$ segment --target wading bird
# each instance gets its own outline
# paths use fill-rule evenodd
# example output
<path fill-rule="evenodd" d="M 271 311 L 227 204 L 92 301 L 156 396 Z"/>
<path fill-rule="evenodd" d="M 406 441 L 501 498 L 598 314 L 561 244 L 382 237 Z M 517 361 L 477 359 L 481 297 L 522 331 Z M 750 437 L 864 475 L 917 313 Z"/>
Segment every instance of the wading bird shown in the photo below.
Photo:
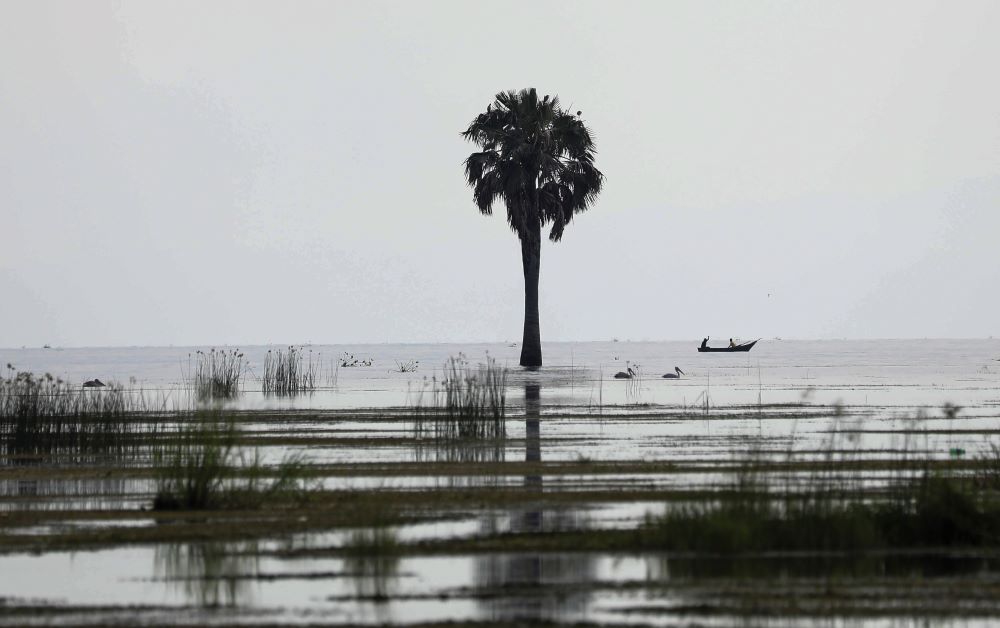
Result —
<path fill-rule="evenodd" d="M 676 372 L 671 373 L 667 373 L 662 376 L 662 378 L 675 379 L 679 379 L 684 373 L 680 368 L 675 366 L 674 371 Z"/>
<path fill-rule="evenodd" d="M 619 372 L 614 375 L 614 378 L 619 379 L 631 379 L 637 376 L 637 371 L 632 368 L 627 361 L 627 370 L 623 372 Z"/>

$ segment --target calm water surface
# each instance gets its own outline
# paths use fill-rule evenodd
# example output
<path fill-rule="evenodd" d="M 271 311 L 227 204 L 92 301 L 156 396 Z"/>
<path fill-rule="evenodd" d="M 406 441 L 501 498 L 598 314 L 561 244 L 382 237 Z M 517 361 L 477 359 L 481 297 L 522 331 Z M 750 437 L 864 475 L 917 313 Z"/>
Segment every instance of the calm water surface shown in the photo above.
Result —
<path fill-rule="evenodd" d="M 853 445 L 870 457 L 891 456 L 915 416 L 926 433 L 916 447 L 929 458 L 947 458 L 954 447 L 976 451 L 1000 424 L 1000 341 L 991 340 L 762 341 L 748 354 L 698 354 L 695 342 L 548 343 L 543 347 L 547 366 L 533 373 L 516 368 L 520 348 L 504 344 L 315 346 L 305 348 L 320 366 L 322 388 L 311 394 L 285 398 L 262 395 L 256 376 L 269 347 L 241 347 L 251 364 L 245 393 L 233 406 L 240 409 L 330 411 L 395 408 L 412 404 L 449 357 L 463 353 L 473 365 L 488 355 L 509 366 L 509 442 L 492 461 L 660 461 L 704 467 L 704 472 L 599 474 L 577 473 L 530 476 L 500 474 L 489 477 L 334 475 L 321 479 L 325 488 L 363 492 L 471 486 L 527 487 L 538 492 L 646 487 L 656 489 L 717 485 L 726 478 L 714 465 L 745 449 L 748 437 L 775 451 L 821 449 L 834 427 L 859 434 Z M 301 554 L 289 559 L 281 550 L 342 546 L 350 532 L 343 530 L 238 543 L 194 543 L 110 548 L 96 551 L 0 554 L 0 625 L 114 622 L 359 622 L 363 623 L 526 619 L 676 625 L 710 600 L 717 611 L 692 617 L 700 625 L 766 624 L 905 625 L 918 618 L 927 599 L 1000 586 L 1000 569 L 992 558 L 960 556 L 918 560 L 878 557 L 841 564 L 784 558 L 747 562 L 591 553 L 514 553 L 406 557 L 375 563 Z M 196 348 L 0 349 L 0 363 L 80 382 L 92 378 L 129 382 L 182 408 L 191 401 L 187 380 Z M 648 515 L 662 512 L 663 503 L 595 503 L 584 507 L 489 510 L 398 528 L 401 540 L 460 538 L 485 534 L 635 527 Z M 339 415 L 324 421 L 247 422 L 242 429 L 266 435 L 276 430 L 327 437 L 386 440 L 387 446 L 261 446 L 268 461 L 299 451 L 313 464 L 383 463 L 389 465 L 448 459 L 448 452 L 422 451 L 405 442 L 413 426 L 403 419 L 376 421 Z M 136 516 L 113 522 L 126 527 L 156 525 L 138 510 L 148 502 L 153 485 L 147 477 L 106 479 L 0 480 L 0 513 L 29 509 L 136 509 Z M 755 616 L 752 599 L 777 592 L 803 602 L 807 618 Z M 960 602 L 969 612 L 937 618 L 953 625 L 990 625 L 1000 605 L 973 597 Z M 3 616 L 4 600 L 53 606 L 66 611 L 52 616 Z M 814 619 L 831 590 L 854 601 L 844 618 Z M 50 534 L 60 526 L 81 529 L 103 523 L 64 521 L 35 529 L 7 529 L 6 534 Z M 338 368 L 335 361 L 345 353 L 374 360 L 371 367 Z M 904 610 L 887 618 L 871 591 Z M 637 364 L 641 378 L 628 382 L 612 377 Z M 420 363 L 418 372 L 400 373 L 395 366 L 412 360 Z M 679 381 L 660 378 L 677 365 L 686 373 Z M 941 412 L 946 403 L 961 406 L 957 420 Z M 530 390 L 540 401 L 531 409 L 524 404 Z M 145 606 L 140 615 L 119 606 Z"/>
<path fill-rule="evenodd" d="M 612 342 L 546 343 L 543 348 L 546 365 L 539 373 L 513 372 L 511 382 L 538 381 L 546 392 L 546 406 L 636 403 L 697 406 L 707 394 L 714 406 L 810 402 L 822 404 L 836 403 L 882 408 L 926 406 L 937 407 L 950 401 L 971 408 L 1000 405 L 1000 339 L 959 340 L 789 341 L 763 339 L 748 353 L 697 353 L 698 342 Z M 241 347 L 252 368 L 245 385 L 250 392 L 240 403 L 249 408 L 351 408 L 400 406 L 412 401 L 427 377 L 439 376 L 447 358 L 463 354 L 474 364 L 488 356 L 516 368 L 520 348 L 503 344 L 386 344 L 382 345 L 315 345 L 304 348 L 321 367 L 322 389 L 313 395 L 285 399 L 263 396 L 254 374 L 260 372 L 267 350 L 278 347 L 255 346 Z M 47 372 L 78 382 L 94 378 L 127 382 L 132 378 L 148 390 L 180 395 L 195 358 L 194 353 L 210 347 L 138 347 L 134 348 L 0 349 L 0 362 L 24 370 Z M 638 391 L 630 390 L 624 381 L 612 379 L 615 372 L 626 370 L 626 364 L 639 365 L 642 381 Z M 371 367 L 335 368 L 344 353 L 374 360 Z M 395 373 L 396 364 L 413 360 L 420 363 L 416 373 Z M 660 378 L 678 366 L 686 373 L 679 381 Z"/>

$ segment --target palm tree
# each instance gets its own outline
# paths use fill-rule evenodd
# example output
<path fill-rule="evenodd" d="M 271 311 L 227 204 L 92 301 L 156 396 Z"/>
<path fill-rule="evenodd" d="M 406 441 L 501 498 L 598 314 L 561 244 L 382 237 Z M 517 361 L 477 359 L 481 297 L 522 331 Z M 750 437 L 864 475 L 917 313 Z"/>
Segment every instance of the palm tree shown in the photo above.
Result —
<path fill-rule="evenodd" d="M 520 239 L 525 287 L 525 315 L 520 365 L 537 368 L 542 365 L 538 308 L 538 288 L 542 228 L 551 223 L 549 239 L 554 242 L 560 241 L 566 226 L 576 213 L 586 210 L 594 201 L 602 188 L 603 176 L 593 163 L 596 152 L 592 136 L 577 112 L 575 116 L 561 108 L 557 97 L 539 99 L 535 89 L 501 92 L 483 113 L 477 115 L 462 136 L 482 148 L 465 159 L 465 174 L 476 204 L 482 214 L 491 215 L 494 204 L 501 200 L 507 211 L 507 223 Z"/>

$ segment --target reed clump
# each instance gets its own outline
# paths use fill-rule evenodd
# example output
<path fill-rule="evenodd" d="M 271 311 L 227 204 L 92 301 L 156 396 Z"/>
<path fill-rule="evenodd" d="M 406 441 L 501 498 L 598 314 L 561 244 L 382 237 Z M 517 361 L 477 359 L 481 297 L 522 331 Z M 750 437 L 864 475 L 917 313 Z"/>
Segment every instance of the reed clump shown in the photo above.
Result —
<path fill-rule="evenodd" d="M 198 400 L 221 399 L 229 399 L 238 396 L 242 390 L 242 385 L 247 365 L 243 353 L 235 349 L 229 351 L 212 348 L 209 352 L 197 351 L 193 374 L 193 384 Z"/>
<path fill-rule="evenodd" d="M 814 499 L 809 496 L 777 495 L 771 492 L 741 495 L 711 504 L 691 505 L 673 509 L 646 529 L 658 548 L 682 551 L 705 551 L 719 553 L 804 550 L 845 551 L 885 548 L 942 547 L 994 545 L 1000 541 L 1000 508 L 970 491 L 953 478 L 924 474 L 889 500 L 866 500 L 859 497 Z"/>
<path fill-rule="evenodd" d="M 449 359 L 445 366 L 440 380 L 435 377 L 426 382 L 413 406 L 417 436 L 429 435 L 438 441 L 500 439 L 505 438 L 507 369 L 498 365 L 495 359 L 488 356 L 486 362 L 475 367 L 471 366 L 465 356 L 461 355 Z"/>
<path fill-rule="evenodd" d="M 731 483 L 721 490 L 716 500 L 670 508 L 663 516 L 649 519 L 641 532 L 646 545 L 666 550 L 726 553 L 781 551 L 858 551 L 881 548 L 974 547 L 1000 544 L 1000 505 L 993 494 L 976 489 L 983 476 L 931 470 L 927 464 L 915 472 L 910 464 L 901 464 L 881 490 L 867 485 L 860 466 L 850 464 L 850 450 L 832 436 L 825 452 L 802 482 L 774 478 L 773 465 L 759 449 L 752 450 L 737 463 Z M 908 462 L 909 452 L 904 448 L 899 461 Z M 764 471 L 770 464 L 772 472 Z"/>
<path fill-rule="evenodd" d="M 23 453 L 39 453 L 62 449 L 83 451 L 120 448 L 132 445 L 138 436 L 145 436 L 157 429 L 156 421 L 141 420 L 141 416 L 155 411 L 141 390 L 134 390 L 114 382 L 104 388 L 80 388 L 50 374 L 36 375 L 30 372 L 18 371 L 8 364 L 6 377 L 0 377 L 0 438 L 8 450 Z"/>
<path fill-rule="evenodd" d="M 984 450 L 977 456 L 975 468 L 972 480 L 977 489 L 992 491 L 1000 491 L 1000 445 L 992 441 L 988 441 Z"/>
<path fill-rule="evenodd" d="M 259 450 L 245 451 L 239 447 L 239 432 L 234 417 L 219 410 L 196 412 L 189 422 L 181 425 L 176 433 L 161 439 L 153 452 L 153 466 L 157 489 L 153 507 L 158 510 L 195 510 L 221 508 L 258 508 L 270 503 L 285 503 L 306 499 L 310 490 L 306 481 L 307 466 L 301 456 L 288 456 L 273 468 L 268 468 L 262 461 Z"/>
<path fill-rule="evenodd" d="M 312 350 L 305 351 L 301 348 L 290 346 L 285 350 L 269 350 L 265 358 L 262 379 L 262 390 L 265 394 L 288 395 L 314 390 L 319 380 L 322 367 L 321 355 L 314 356 Z"/>
<path fill-rule="evenodd" d="M 394 370 L 396 372 L 404 373 L 415 372 L 419 369 L 419 360 L 409 360 L 403 361 L 395 360 L 395 364 L 396 366 Z"/>

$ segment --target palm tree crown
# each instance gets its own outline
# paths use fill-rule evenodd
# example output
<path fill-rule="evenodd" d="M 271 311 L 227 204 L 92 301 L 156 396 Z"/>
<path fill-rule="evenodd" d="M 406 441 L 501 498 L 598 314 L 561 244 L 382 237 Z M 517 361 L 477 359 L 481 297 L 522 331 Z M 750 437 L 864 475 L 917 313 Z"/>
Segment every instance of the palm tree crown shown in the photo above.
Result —
<path fill-rule="evenodd" d="M 586 210 L 600 192 L 603 182 L 603 174 L 594 167 L 595 149 L 592 134 L 582 121 L 578 110 L 575 116 L 561 108 L 558 97 L 539 99 L 535 89 L 500 92 L 485 112 L 478 115 L 462 135 L 483 150 L 472 154 L 465 160 L 465 174 L 478 208 L 483 214 L 490 215 L 495 202 L 502 201 L 506 207 L 508 224 L 522 241 L 533 239 L 540 228 L 551 224 L 550 239 L 555 242 L 561 239 L 565 227 L 576 213 Z"/>

